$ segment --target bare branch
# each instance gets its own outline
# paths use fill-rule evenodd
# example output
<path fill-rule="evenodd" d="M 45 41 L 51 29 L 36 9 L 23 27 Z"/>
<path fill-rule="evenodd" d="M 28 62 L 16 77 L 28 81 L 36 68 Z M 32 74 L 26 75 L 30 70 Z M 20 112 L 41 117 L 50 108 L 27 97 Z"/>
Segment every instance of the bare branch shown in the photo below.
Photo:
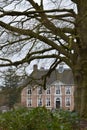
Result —
<path fill-rule="evenodd" d="M 31 30 L 20 29 L 9 25 L 5 23 L 0 21 L 0 25 L 6 29 L 11 30 L 9 31 L 13 31 L 20 34 L 30 36 L 32 38 L 33 37 L 39 39 L 39 40 L 44 42 L 50 46 L 52 46 L 52 47 L 60 52 L 65 55 L 69 57 L 70 57 L 68 53 L 65 51 L 67 50 L 65 50 L 56 44 L 52 41 L 47 38 L 40 35 L 39 35 Z M 60 30 L 60 29 L 59 28 L 59 30 Z M 56 31 L 55 32 L 56 34 Z M 64 34 L 64 36 L 65 36 L 65 35 Z M 68 37 L 67 36 L 67 38 L 68 38 Z"/>
<path fill-rule="evenodd" d="M 2 11 L 2 15 L 1 13 L 0 17 L 7 16 L 20 16 L 24 15 L 27 16 L 31 16 L 35 14 L 37 15 L 35 16 L 40 16 L 38 14 L 48 13 L 59 12 L 65 12 L 63 13 L 68 12 L 70 12 L 65 14 L 66 15 L 63 14 L 59 15 L 59 17 L 67 17 L 71 16 L 72 17 L 76 17 L 75 11 L 74 13 L 73 10 L 65 9 L 53 9 L 51 10 L 43 10 L 29 11 L 20 12 L 18 11 Z M 57 17 L 58 17 L 58 16 L 57 16 Z"/>

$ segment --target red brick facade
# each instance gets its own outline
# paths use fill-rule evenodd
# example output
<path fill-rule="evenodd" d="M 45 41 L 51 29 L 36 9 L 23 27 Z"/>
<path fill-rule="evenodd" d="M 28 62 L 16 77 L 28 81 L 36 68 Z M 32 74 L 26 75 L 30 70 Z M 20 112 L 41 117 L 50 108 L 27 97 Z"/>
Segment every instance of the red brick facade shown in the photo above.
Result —
<path fill-rule="evenodd" d="M 49 86 L 48 85 L 46 90 L 44 90 L 40 87 L 34 86 L 32 87 L 29 85 L 22 90 L 21 97 L 21 103 L 23 106 L 30 107 L 45 106 L 49 109 L 57 108 L 61 108 L 65 109 L 70 110 L 72 111 L 74 108 L 74 86 L 70 84 L 71 85 L 67 84 L 63 84 L 63 83 L 59 81 L 56 81 L 52 83 Z"/>

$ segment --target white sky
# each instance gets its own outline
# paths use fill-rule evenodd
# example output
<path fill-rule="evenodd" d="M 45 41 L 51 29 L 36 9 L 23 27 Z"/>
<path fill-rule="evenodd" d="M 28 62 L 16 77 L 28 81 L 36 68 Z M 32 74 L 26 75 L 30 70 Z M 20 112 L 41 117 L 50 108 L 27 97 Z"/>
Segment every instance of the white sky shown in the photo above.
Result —
<path fill-rule="evenodd" d="M 40 62 L 36 61 L 37 62 L 33 61 L 31 62 L 30 67 L 28 67 L 26 68 L 26 72 L 30 73 L 30 71 L 31 73 L 33 69 L 33 65 L 36 63 L 37 63 L 39 68 L 44 67 L 47 69 L 49 68 L 49 64 L 47 62 L 45 58 L 44 60 Z M 72 6 L 71 0 L 61 0 L 61 2 L 63 3 L 61 3 L 62 7 L 67 8 L 65 7 L 71 8 Z M 45 9 L 50 8 L 51 8 L 53 7 L 49 4 L 47 4 L 51 2 L 51 0 L 42 0 L 44 1 L 44 5 Z M 40 3 L 41 0 L 34 0 L 35 2 Z M 15 55 L 13 59 L 15 59 L 15 56 L 17 60 L 18 59 L 21 57 L 17 56 L 17 58 Z M 25 7 L 21 5 L 19 11 L 21 8 L 21 7 L 24 8 L 25 8 Z M 51 63 L 51 60 L 47 61 L 50 63 Z M 56 0 L 56 1 L 60 1 L 60 0 Z M 65 68 L 68 66 L 64 66 Z M 24 52 L 23 55 L 24 57 Z M 13 8 L 12 6 L 11 8 Z M 3 69 L 5 69 L 4 67 Z M 24 3 L 24 0 L 23 1 Z M 62 2 L 62 1 L 63 1 L 64 2 Z M 55 0 L 54 0 L 54 1 L 55 1 Z"/>

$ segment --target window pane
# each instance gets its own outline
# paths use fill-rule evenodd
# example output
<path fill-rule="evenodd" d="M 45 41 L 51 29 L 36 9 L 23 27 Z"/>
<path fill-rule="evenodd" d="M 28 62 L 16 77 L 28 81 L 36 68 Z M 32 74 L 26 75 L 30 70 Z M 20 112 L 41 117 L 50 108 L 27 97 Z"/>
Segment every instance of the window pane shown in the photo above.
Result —
<path fill-rule="evenodd" d="M 30 98 L 28 98 L 28 107 L 31 107 L 32 105 L 32 99 Z"/>
<path fill-rule="evenodd" d="M 30 88 L 28 88 L 28 94 L 32 94 L 32 89 Z"/>
<path fill-rule="evenodd" d="M 38 94 L 42 94 L 42 87 L 39 87 L 38 90 Z"/>
<path fill-rule="evenodd" d="M 38 106 L 42 106 L 42 99 L 40 97 L 38 100 Z"/>
<path fill-rule="evenodd" d="M 70 98 L 66 98 L 66 106 L 70 106 Z"/>
<path fill-rule="evenodd" d="M 71 88 L 70 87 L 66 87 L 66 94 L 70 94 L 71 92 Z"/>
<path fill-rule="evenodd" d="M 60 94 L 60 87 L 56 87 L 56 94 Z"/>
<path fill-rule="evenodd" d="M 46 101 L 46 106 L 50 106 L 50 98 L 47 98 Z"/>

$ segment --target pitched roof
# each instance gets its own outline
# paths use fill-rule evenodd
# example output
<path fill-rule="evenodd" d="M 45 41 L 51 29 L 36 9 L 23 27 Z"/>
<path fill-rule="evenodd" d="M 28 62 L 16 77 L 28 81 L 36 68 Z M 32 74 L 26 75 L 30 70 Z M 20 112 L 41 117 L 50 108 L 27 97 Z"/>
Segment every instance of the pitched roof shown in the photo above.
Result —
<path fill-rule="evenodd" d="M 50 75 L 50 76 L 46 78 L 46 85 L 51 85 L 53 82 L 58 81 L 59 81 L 66 85 L 66 84 L 70 85 L 74 85 L 73 75 L 71 70 L 69 67 L 68 69 L 64 69 L 64 71 L 60 73 L 58 70 L 59 69 L 54 70 Z M 25 87 L 30 84 L 32 86 L 36 85 L 40 85 L 40 86 L 44 84 L 43 77 L 43 76 L 47 74 L 48 70 L 44 69 L 40 68 L 42 69 L 39 69 L 35 66 L 32 73 L 29 75 L 30 76 L 25 79 L 24 78 L 24 83 L 23 81 L 22 86 L 26 86 Z"/>
<path fill-rule="evenodd" d="M 49 85 L 53 83 L 54 81 L 59 80 L 61 82 L 65 84 L 74 84 L 73 75 L 71 69 L 63 69 L 65 70 L 61 73 L 57 70 L 59 69 L 55 70 L 54 70 L 49 77 L 47 77 L 46 83 Z M 48 70 L 42 69 L 37 69 L 33 71 L 29 77 L 30 78 L 31 78 L 33 82 L 38 81 L 36 82 L 40 82 L 38 83 L 42 82 L 43 77 L 46 73 L 47 75 Z"/>

